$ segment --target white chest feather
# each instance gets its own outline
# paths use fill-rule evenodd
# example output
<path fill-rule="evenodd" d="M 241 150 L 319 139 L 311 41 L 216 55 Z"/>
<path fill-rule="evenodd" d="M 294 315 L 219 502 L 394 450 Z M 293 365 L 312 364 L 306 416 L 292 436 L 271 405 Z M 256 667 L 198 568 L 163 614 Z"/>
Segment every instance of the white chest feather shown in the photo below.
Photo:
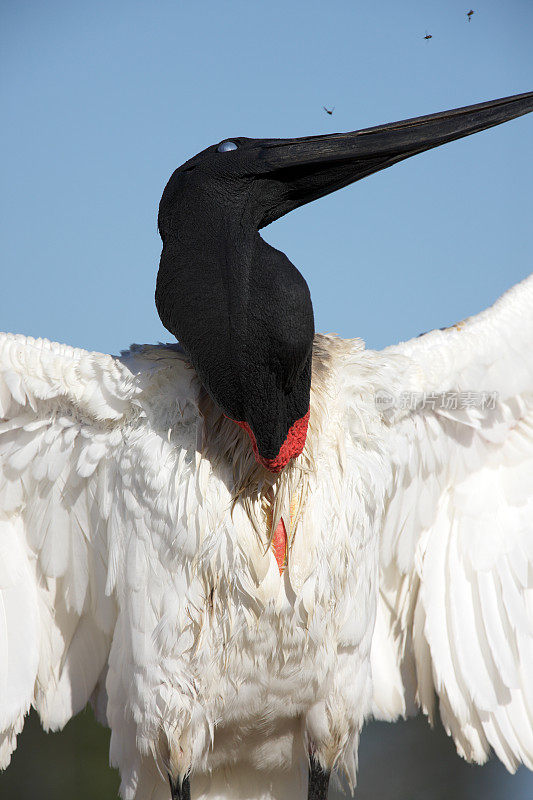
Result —
<path fill-rule="evenodd" d="M 262 473 L 242 489 L 249 502 L 233 502 L 238 483 L 229 459 L 217 461 L 198 455 L 199 426 L 205 425 L 219 448 L 221 435 L 243 437 L 228 421 L 222 429 L 198 419 L 197 407 L 178 408 L 179 424 L 166 435 L 135 441 L 135 430 L 125 444 L 121 516 L 130 515 L 132 533 L 124 552 L 116 554 L 116 585 L 120 609 L 107 682 L 109 700 L 108 715 L 121 746 L 111 750 L 117 763 L 136 747 L 157 757 L 162 769 L 181 773 L 191 764 L 194 770 L 216 769 L 239 760 L 260 769 L 276 769 L 293 760 L 294 750 L 311 748 L 330 766 L 340 758 L 352 774 L 357 735 L 370 701 L 369 656 L 377 596 L 377 538 L 385 480 L 378 439 L 369 435 L 374 407 L 368 398 L 361 398 L 361 436 L 344 437 L 342 389 L 332 376 L 313 395 L 320 426 L 312 418 L 308 463 L 277 480 Z M 281 575 L 269 541 L 268 505 L 277 496 L 291 539 L 287 566 Z M 158 474 L 144 475 L 135 470 L 136 447 L 158 447 Z M 233 447 L 248 448 L 241 437 Z M 143 496 L 143 515 L 135 498 Z M 129 733 L 131 750 L 123 744 Z"/>

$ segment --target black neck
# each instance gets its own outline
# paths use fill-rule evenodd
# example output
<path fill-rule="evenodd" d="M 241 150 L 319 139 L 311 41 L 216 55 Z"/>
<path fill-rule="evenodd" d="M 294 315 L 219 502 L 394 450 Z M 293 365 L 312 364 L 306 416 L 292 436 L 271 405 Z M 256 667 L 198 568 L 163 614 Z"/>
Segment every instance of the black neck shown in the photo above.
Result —
<path fill-rule="evenodd" d="M 263 456 L 275 457 L 291 424 L 307 412 L 309 404 L 310 360 L 314 329 L 312 308 L 307 283 L 285 254 L 264 242 L 244 208 L 221 207 L 203 198 L 202 219 L 194 219 L 186 207 L 178 205 L 165 232 L 156 292 L 156 305 L 163 323 L 182 343 L 207 390 L 228 416 L 238 421 L 247 421 L 256 433 Z"/>

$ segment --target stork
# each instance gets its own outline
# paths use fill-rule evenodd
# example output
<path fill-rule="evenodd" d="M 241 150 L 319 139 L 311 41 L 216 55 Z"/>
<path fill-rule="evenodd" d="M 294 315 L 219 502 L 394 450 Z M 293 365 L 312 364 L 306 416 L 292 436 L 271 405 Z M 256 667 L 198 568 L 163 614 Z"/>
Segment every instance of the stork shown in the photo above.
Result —
<path fill-rule="evenodd" d="M 511 289 L 490 309 L 453 327 L 375 353 L 360 342 L 316 334 L 307 282 L 284 254 L 264 242 L 258 230 L 299 206 L 423 151 L 533 111 L 533 92 L 356 132 L 292 139 L 224 139 L 178 167 L 165 188 L 158 213 L 163 246 L 155 296 L 159 315 L 179 345 L 134 345 L 118 358 L 10 333 L 0 338 L 0 766 L 7 767 L 30 706 L 38 710 L 44 728 L 58 730 L 90 701 L 98 719 L 111 728 L 110 760 L 120 771 L 123 800 L 252 800 L 325 799 L 332 770 L 355 784 L 359 733 L 368 716 L 393 720 L 419 706 L 431 720 L 439 713 L 461 756 L 482 764 L 493 750 L 510 770 L 533 761 L 533 276 Z"/>

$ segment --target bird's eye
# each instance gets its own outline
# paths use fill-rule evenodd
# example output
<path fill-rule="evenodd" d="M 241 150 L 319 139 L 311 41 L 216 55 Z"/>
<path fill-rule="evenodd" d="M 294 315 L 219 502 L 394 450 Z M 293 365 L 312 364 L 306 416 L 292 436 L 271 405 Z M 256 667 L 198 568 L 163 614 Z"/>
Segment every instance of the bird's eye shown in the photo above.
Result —
<path fill-rule="evenodd" d="M 234 142 L 230 141 L 225 141 L 220 144 L 217 148 L 217 152 L 226 152 L 230 151 L 235 150 L 237 149 L 237 145 Z"/>

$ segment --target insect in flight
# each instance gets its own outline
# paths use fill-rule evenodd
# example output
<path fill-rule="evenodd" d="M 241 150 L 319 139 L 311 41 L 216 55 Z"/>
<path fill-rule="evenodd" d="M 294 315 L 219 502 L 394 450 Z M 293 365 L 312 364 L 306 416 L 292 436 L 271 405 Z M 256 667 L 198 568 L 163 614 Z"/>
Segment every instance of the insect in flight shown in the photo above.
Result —
<path fill-rule="evenodd" d="M 433 38 L 431 34 L 429 34 L 426 30 L 425 36 L 423 37 L 425 40 L 429 40 L 429 39 Z"/>
<path fill-rule="evenodd" d="M 332 115 L 335 109 L 335 107 L 333 107 L 330 109 L 326 108 L 328 107 L 323 106 L 324 111 L 329 115 Z"/>
<path fill-rule="evenodd" d="M 466 15 L 468 19 L 469 23 L 471 19 L 471 18 L 474 13 L 474 9 L 473 11 L 472 9 L 468 11 Z"/>

